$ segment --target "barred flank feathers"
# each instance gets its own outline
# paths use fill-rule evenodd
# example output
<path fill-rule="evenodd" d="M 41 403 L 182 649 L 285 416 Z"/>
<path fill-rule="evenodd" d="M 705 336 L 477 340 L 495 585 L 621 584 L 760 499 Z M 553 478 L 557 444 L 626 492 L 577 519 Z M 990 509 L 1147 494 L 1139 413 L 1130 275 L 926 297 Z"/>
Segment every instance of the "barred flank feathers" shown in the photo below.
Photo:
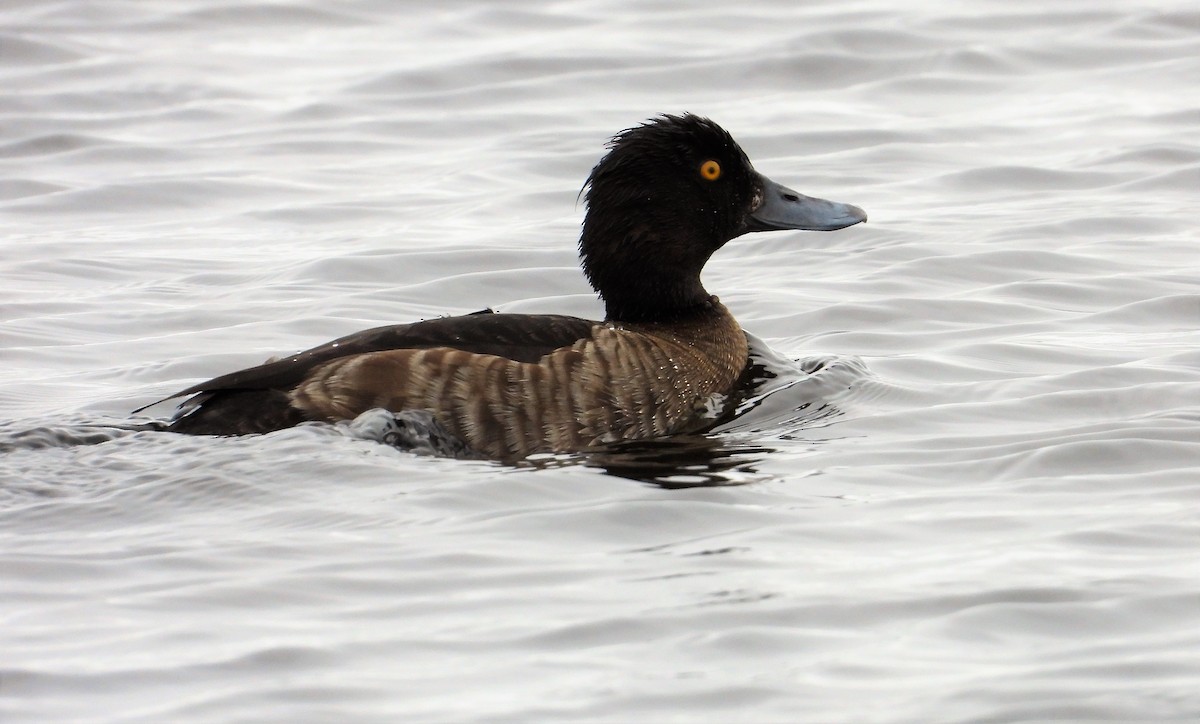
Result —
<path fill-rule="evenodd" d="M 715 302 L 713 312 L 690 325 L 596 325 L 591 337 L 548 354 L 533 363 L 442 347 L 374 352 L 337 360 L 317 368 L 291 393 L 292 404 L 311 418 L 333 420 L 353 417 L 375 406 L 393 410 L 426 410 L 473 449 L 492 458 L 513 459 L 539 452 L 571 451 L 615 440 L 648 438 L 680 432 L 695 424 L 696 407 L 711 395 L 731 389 L 742 369 L 747 355 L 745 336 L 724 307 Z"/>

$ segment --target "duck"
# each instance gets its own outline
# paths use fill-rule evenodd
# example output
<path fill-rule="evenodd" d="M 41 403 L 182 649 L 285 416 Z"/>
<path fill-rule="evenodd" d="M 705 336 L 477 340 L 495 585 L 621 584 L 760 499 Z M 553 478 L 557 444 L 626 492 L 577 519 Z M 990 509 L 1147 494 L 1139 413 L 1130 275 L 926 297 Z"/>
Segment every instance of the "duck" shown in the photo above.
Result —
<path fill-rule="evenodd" d="M 707 117 L 663 114 L 615 134 L 584 184 L 585 215 L 578 244 L 582 272 L 605 306 L 603 321 L 555 314 L 476 313 L 367 329 L 286 357 L 203 381 L 136 411 L 179 397 L 187 398 L 162 429 L 188 435 L 233 436 L 267 433 L 309 422 L 336 423 L 380 407 L 393 413 L 422 412 L 476 457 L 515 461 L 540 453 L 575 453 L 626 441 L 649 440 L 702 430 L 711 423 L 713 402 L 731 394 L 748 362 L 748 339 L 730 311 L 701 284 L 701 272 L 712 255 L 730 241 L 748 233 L 781 230 L 835 231 L 867 220 L 858 206 L 802 195 L 759 174 L 731 134 Z"/>

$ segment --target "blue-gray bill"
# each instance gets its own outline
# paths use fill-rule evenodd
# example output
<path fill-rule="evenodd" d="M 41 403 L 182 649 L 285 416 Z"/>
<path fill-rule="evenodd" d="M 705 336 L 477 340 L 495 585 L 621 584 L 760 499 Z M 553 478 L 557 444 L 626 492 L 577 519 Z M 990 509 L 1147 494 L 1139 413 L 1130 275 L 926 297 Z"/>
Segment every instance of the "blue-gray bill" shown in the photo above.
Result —
<path fill-rule="evenodd" d="M 856 206 L 803 195 L 760 175 L 762 199 L 757 208 L 750 214 L 746 231 L 789 230 L 809 230 L 830 231 L 844 228 L 867 220 L 867 215 L 862 209 Z"/>

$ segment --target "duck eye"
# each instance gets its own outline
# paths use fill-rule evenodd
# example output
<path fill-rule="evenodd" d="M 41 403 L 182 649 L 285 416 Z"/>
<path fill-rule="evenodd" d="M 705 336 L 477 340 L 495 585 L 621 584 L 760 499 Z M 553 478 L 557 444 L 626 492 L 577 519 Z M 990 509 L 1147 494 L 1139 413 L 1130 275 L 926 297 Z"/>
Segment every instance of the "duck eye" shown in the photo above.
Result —
<path fill-rule="evenodd" d="M 721 177 L 721 165 L 715 160 L 708 160 L 700 165 L 700 174 L 705 180 L 714 181 Z"/>

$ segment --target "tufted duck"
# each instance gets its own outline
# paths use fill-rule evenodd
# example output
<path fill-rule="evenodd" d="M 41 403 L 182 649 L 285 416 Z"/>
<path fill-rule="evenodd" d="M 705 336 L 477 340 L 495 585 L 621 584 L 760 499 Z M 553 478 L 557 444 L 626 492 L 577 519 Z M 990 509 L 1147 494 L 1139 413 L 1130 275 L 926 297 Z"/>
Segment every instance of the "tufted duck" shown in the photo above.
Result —
<path fill-rule="evenodd" d="M 512 460 L 539 452 L 576 451 L 616 441 L 654 438 L 704 428 L 710 399 L 731 392 L 747 362 L 747 339 L 731 313 L 702 287 L 700 273 L 711 255 L 730 240 L 748 232 L 786 229 L 836 230 L 867 220 L 861 208 L 798 194 L 758 174 L 734 139 L 713 121 L 691 115 L 664 115 L 616 135 L 586 183 L 587 209 L 579 245 L 583 272 L 607 307 L 604 322 L 565 316 L 479 313 L 365 330 L 283 359 L 211 379 L 171 396 L 193 395 L 165 428 L 174 432 L 207 435 L 236 435 L 268 432 L 304 422 L 351 419 L 371 408 L 428 412 L 437 423 L 479 456 Z"/>

